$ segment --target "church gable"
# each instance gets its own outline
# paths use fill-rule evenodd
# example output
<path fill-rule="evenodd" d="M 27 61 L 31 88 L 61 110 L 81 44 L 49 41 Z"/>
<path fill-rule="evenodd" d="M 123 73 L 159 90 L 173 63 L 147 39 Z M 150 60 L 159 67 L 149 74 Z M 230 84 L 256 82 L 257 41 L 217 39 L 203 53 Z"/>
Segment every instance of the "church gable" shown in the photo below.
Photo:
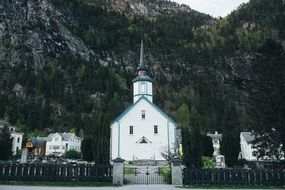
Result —
<path fill-rule="evenodd" d="M 138 107 L 144 107 L 140 104 L 146 104 L 150 106 L 152 108 L 160 115 L 170 122 L 171 122 L 176 125 L 174 121 L 164 112 L 157 106 L 153 103 L 148 100 L 148 99 L 143 96 L 139 99 L 139 100 L 127 108 L 126 107 L 125 111 L 120 114 L 116 119 L 112 121 L 111 125 L 115 124 L 114 123 L 124 119 L 124 118 L 129 116 L 127 115 L 131 112 L 137 110 L 135 109 L 139 109 Z M 149 111 L 147 110 L 142 110 L 140 109 L 140 111 Z M 147 114 L 149 113 L 144 113 Z M 143 114 L 142 112 L 141 114 Z"/>
<path fill-rule="evenodd" d="M 151 141 L 144 136 L 142 137 L 137 141 L 135 142 L 140 144 L 144 144 L 153 143 Z"/>

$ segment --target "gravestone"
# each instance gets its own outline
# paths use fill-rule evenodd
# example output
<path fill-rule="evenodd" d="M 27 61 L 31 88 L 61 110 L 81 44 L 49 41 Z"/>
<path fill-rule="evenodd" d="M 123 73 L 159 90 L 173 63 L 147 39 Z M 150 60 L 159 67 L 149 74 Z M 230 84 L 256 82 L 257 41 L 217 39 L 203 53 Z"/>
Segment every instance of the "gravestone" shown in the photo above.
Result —
<path fill-rule="evenodd" d="M 21 159 L 21 163 L 27 163 L 27 161 L 28 149 L 27 148 L 23 148 L 22 150 Z"/>

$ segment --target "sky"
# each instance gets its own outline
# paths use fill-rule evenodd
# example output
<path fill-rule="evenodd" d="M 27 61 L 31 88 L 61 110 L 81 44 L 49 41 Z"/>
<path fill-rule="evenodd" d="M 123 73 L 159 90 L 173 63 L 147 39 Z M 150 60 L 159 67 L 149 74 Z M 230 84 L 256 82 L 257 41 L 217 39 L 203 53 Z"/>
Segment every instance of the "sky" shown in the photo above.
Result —
<path fill-rule="evenodd" d="M 181 4 L 183 4 L 181 3 L 188 5 L 193 9 L 210 15 L 216 17 L 222 16 L 222 17 L 226 16 L 232 11 L 236 9 L 240 4 L 249 2 L 249 0 L 172 0 Z"/>

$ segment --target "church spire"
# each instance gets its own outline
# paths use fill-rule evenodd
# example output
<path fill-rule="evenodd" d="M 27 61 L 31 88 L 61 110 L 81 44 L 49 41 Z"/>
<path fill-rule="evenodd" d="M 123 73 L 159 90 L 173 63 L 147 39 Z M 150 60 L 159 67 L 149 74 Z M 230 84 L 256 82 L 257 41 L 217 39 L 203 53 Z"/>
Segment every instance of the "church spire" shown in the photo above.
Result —
<path fill-rule="evenodd" d="M 152 102 L 152 86 L 153 80 L 149 77 L 147 73 L 148 69 L 147 65 L 145 64 L 144 55 L 144 47 L 143 38 L 141 41 L 140 58 L 139 65 L 137 68 L 138 76 L 134 79 L 132 80 L 133 84 L 133 93 L 134 99 L 133 97 L 134 103 L 139 99 L 142 97 L 144 97 L 148 99 L 148 100 Z"/>
<path fill-rule="evenodd" d="M 141 43 L 140 56 L 140 67 L 143 67 L 144 65 L 144 46 L 143 39 L 141 39 Z"/>
<path fill-rule="evenodd" d="M 148 69 L 144 62 L 144 43 L 142 38 L 141 42 L 140 57 L 139 67 L 137 68 L 138 74 L 139 75 L 145 75 Z"/>

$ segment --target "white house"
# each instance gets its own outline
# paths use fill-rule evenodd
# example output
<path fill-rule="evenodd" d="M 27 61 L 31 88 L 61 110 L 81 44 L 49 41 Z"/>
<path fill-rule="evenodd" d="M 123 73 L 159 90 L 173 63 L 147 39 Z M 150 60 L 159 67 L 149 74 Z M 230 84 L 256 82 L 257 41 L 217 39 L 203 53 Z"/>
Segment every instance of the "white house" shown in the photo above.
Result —
<path fill-rule="evenodd" d="M 240 141 L 241 151 L 239 157 L 240 159 L 244 159 L 248 161 L 256 161 L 257 159 L 257 153 L 255 149 L 253 148 L 253 144 L 251 143 L 255 138 L 254 134 L 251 132 L 241 132 L 240 135 Z"/>
<path fill-rule="evenodd" d="M 12 143 L 12 151 L 13 155 L 16 155 L 17 151 L 21 150 L 22 149 L 22 145 L 23 137 L 24 133 L 17 132 L 14 127 L 9 127 L 10 129 L 10 133 L 12 140 L 13 138 Z"/>
<path fill-rule="evenodd" d="M 278 160 L 268 156 L 266 156 L 262 157 L 258 159 L 258 153 L 257 149 L 253 147 L 253 145 L 252 141 L 256 140 L 255 139 L 255 135 L 251 132 L 241 132 L 240 135 L 240 141 L 241 151 L 239 154 L 239 159 L 244 159 L 248 161 L 255 161 L 270 162 L 274 162 Z M 281 150 L 282 144 L 280 144 L 280 148 L 279 151 L 280 156 L 279 160 L 283 160 L 285 159 L 284 154 L 285 153 Z"/>
<path fill-rule="evenodd" d="M 63 155 L 66 151 L 71 150 L 75 150 L 79 152 L 81 152 L 81 138 L 76 136 L 74 133 L 69 133 L 64 132 L 64 133 L 50 133 L 46 139 L 46 148 L 45 152 L 46 156 L 51 155 L 55 155 L 59 156 Z"/>
<path fill-rule="evenodd" d="M 133 81 L 133 104 L 131 105 L 116 118 L 111 124 L 111 140 L 110 149 L 111 159 L 121 158 L 127 161 L 138 160 L 165 160 L 161 155 L 162 149 L 170 150 L 174 147 L 176 139 L 175 140 L 176 123 L 157 106 L 153 102 L 153 86 L 152 88 L 153 81 L 147 74 L 148 67 L 144 63 L 144 59 L 143 40 L 141 44 L 140 60 L 140 64 L 138 68 L 138 76 Z"/>

